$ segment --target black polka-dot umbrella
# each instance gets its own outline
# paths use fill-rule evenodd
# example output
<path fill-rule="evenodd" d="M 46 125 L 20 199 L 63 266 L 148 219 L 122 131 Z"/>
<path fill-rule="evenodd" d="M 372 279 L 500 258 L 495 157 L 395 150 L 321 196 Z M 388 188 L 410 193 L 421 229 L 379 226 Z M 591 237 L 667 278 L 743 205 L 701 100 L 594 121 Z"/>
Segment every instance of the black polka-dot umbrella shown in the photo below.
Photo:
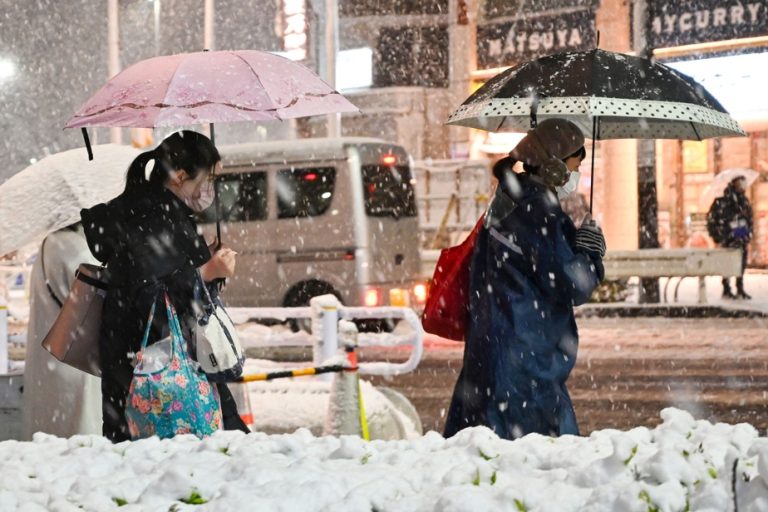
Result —
<path fill-rule="evenodd" d="M 586 137 L 594 139 L 674 139 L 701 140 L 714 137 L 746 135 L 740 126 L 706 89 L 690 77 L 662 64 L 648 59 L 596 49 L 590 51 L 550 55 L 510 68 L 495 76 L 468 98 L 449 118 L 448 124 L 498 132 L 525 132 L 542 120 L 549 118 L 564 118 L 578 125 Z M 591 166 L 594 172 L 594 152 Z"/>
<path fill-rule="evenodd" d="M 713 137 L 745 135 L 739 125 L 706 89 L 690 77 L 664 65 L 647 59 L 596 49 L 591 51 L 551 55 L 513 67 L 495 76 L 473 94 L 450 116 L 448 123 L 490 131 L 524 132 L 531 128 L 532 121 L 550 118 L 565 118 L 577 124 L 587 137 L 595 139 L 677 139 L 700 140 Z"/>

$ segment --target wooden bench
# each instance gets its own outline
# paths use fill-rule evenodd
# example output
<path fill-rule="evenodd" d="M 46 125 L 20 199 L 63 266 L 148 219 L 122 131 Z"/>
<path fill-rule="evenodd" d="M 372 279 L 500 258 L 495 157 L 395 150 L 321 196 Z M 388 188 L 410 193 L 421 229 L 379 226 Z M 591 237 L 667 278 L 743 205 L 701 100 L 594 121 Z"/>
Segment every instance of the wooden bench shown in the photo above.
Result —
<path fill-rule="evenodd" d="M 633 277 L 648 278 L 670 277 L 665 286 L 663 295 L 665 303 L 668 289 L 673 278 L 681 278 L 675 287 L 674 297 L 677 301 L 677 290 L 685 277 L 699 277 L 698 303 L 707 304 L 705 277 L 710 275 L 729 277 L 741 275 L 741 251 L 736 249 L 647 249 L 620 251 L 608 251 L 603 261 L 606 279 L 617 279 Z M 422 277 L 427 280 L 431 279 L 440 251 L 436 250 L 422 250 Z"/>

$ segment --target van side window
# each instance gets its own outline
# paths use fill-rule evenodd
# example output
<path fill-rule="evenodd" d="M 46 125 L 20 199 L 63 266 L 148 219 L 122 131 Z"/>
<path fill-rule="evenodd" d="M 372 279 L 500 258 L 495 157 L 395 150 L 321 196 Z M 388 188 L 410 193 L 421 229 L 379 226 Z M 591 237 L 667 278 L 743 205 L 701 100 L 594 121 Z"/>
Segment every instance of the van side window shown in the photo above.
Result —
<path fill-rule="evenodd" d="M 319 216 L 325 213 L 331 205 L 334 190 L 336 169 L 332 167 L 322 168 L 299 168 L 283 169 L 278 171 L 276 185 L 278 198 L 278 218 L 289 218 Z"/>
<path fill-rule="evenodd" d="M 373 217 L 387 217 L 391 216 L 396 218 L 416 216 L 416 202 L 410 167 L 406 166 L 363 165 L 362 172 L 366 213 Z"/>
<path fill-rule="evenodd" d="M 235 173 L 216 176 L 216 185 L 222 222 L 245 222 L 267 219 L 267 176 L 265 172 L 249 172 L 247 173 Z M 205 223 L 215 222 L 216 218 L 214 205 L 200 213 L 200 222 Z"/>

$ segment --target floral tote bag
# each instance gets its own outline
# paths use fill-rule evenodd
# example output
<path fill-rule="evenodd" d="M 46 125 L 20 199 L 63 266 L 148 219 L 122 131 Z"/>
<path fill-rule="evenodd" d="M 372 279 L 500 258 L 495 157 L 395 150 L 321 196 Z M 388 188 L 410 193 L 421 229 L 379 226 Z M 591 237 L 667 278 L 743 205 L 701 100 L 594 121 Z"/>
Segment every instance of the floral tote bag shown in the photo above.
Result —
<path fill-rule="evenodd" d="M 193 434 L 199 437 L 208 436 L 222 427 L 222 414 L 218 394 L 214 385 L 210 384 L 205 374 L 200 370 L 199 365 L 188 356 L 177 315 L 166 292 L 165 301 L 170 333 L 168 338 L 147 346 L 150 329 L 155 311 L 155 303 L 152 306 L 129 391 L 125 414 L 132 439 L 146 438 L 155 435 L 161 438 L 170 438 L 179 434 Z"/>

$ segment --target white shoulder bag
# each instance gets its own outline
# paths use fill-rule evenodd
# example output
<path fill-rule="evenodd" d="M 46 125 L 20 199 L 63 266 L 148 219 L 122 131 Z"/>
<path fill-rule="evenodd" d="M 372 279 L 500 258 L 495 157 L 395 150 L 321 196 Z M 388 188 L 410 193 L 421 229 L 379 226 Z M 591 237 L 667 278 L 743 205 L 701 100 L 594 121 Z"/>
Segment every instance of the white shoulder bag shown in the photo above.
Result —
<path fill-rule="evenodd" d="M 237 332 L 230 318 L 227 314 L 219 297 L 213 299 L 202 277 L 198 271 L 199 282 L 203 290 L 203 312 L 197 320 L 197 324 L 195 332 L 196 358 L 202 369 L 211 382 L 231 382 L 236 380 L 242 375 L 245 358 Z"/>

